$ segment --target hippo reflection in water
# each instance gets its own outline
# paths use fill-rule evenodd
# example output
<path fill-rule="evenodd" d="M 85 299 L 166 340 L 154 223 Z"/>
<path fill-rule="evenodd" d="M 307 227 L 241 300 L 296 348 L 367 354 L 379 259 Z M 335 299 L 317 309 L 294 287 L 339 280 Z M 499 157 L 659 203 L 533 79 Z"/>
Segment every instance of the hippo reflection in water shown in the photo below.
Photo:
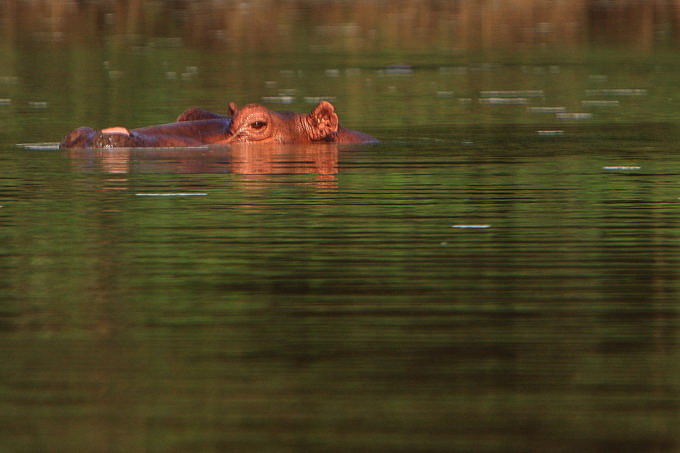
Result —
<path fill-rule="evenodd" d="M 229 114 L 225 116 L 193 107 L 184 112 L 172 123 L 129 130 L 123 127 L 113 127 L 97 131 L 88 127 L 81 127 L 70 132 L 60 144 L 60 148 L 103 148 L 126 147 L 179 147 L 237 143 L 374 143 L 379 141 L 366 134 L 341 127 L 333 105 L 323 100 L 308 114 L 303 114 L 288 112 L 274 112 L 259 104 L 250 104 L 240 109 L 233 102 L 229 103 Z"/>

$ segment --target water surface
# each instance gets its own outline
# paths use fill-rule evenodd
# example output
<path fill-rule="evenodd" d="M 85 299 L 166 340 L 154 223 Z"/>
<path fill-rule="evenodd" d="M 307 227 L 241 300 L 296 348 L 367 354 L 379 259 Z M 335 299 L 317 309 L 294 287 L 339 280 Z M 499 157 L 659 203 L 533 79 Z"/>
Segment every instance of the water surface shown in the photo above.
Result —
<path fill-rule="evenodd" d="M 279 43 L 281 53 L 236 51 L 228 39 L 223 47 L 197 43 L 171 27 L 124 41 L 83 42 L 52 36 L 50 48 L 8 42 L 1 53 L 16 63 L 1 78 L 0 228 L 0 450 L 25 451 L 677 451 L 679 443 L 678 326 L 680 174 L 676 52 L 664 46 L 649 50 L 623 43 L 623 49 L 565 39 L 560 51 L 517 44 L 512 53 L 445 51 L 446 26 L 427 49 L 384 38 L 370 48 L 352 45 L 351 35 L 365 29 L 343 28 L 325 16 L 329 28 L 300 28 L 299 41 Z M 378 145 L 229 147 L 153 150 L 60 150 L 22 143 L 54 143 L 75 126 L 138 126 L 169 121 L 191 104 L 224 112 L 227 101 L 262 102 L 274 109 L 311 110 L 320 97 L 332 99 L 344 124 L 380 137 Z M 309 57 L 309 37 L 321 33 L 336 37 Z M 291 21 L 318 11 L 306 4 Z"/>

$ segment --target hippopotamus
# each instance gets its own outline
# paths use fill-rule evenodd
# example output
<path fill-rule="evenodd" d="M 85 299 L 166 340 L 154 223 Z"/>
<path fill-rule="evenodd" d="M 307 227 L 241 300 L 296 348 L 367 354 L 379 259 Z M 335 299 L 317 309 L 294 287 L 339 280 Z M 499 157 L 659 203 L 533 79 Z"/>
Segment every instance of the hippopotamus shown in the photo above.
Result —
<path fill-rule="evenodd" d="M 88 127 L 81 127 L 70 132 L 60 144 L 60 148 L 91 148 L 140 147 L 186 147 L 219 144 L 250 143 L 374 143 L 379 141 L 368 134 L 340 127 L 338 117 L 332 104 L 323 100 L 308 115 L 290 112 L 276 112 L 258 104 L 249 104 L 240 109 L 233 102 L 229 103 L 228 115 L 222 115 L 194 107 L 188 109 L 177 118 L 177 122 L 129 130 L 123 127 L 112 127 L 97 131 Z"/>

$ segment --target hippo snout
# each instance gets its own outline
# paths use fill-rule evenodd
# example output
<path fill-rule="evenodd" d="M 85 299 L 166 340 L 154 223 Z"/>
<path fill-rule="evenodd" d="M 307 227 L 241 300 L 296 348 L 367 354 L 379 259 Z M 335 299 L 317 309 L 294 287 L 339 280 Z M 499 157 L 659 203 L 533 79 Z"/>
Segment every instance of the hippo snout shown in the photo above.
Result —
<path fill-rule="evenodd" d="M 97 132 L 93 137 L 91 146 L 97 148 L 107 148 L 130 147 L 135 146 L 135 141 L 133 136 L 126 129 L 124 133 L 121 128 L 110 128 L 114 131 L 106 130 L 107 129 Z"/>

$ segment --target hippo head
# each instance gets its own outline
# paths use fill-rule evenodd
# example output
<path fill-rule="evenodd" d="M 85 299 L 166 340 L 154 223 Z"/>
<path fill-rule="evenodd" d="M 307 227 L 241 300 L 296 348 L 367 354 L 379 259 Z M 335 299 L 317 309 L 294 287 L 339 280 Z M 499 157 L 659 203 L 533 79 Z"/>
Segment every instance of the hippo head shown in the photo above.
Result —
<path fill-rule="evenodd" d="M 323 100 L 308 114 L 300 114 L 289 112 L 274 112 L 259 104 L 250 104 L 240 109 L 233 102 L 229 104 L 229 112 L 232 117 L 232 123 L 229 129 L 226 143 L 295 143 L 334 142 L 339 128 L 337 115 L 332 104 Z"/>
<path fill-rule="evenodd" d="M 91 143 L 92 137 L 97 133 L 94 129 L 87 127 L 81 127 L 69 132 L 60 144 L 60 148 L 82 148 L 89 147 Z"/>
<path fill-rule="evenodd" d="M 126 147 L 131 147 L 136 145 L 135 140 L 130 131 L 125 128 L 119 127 L 110 128 L 97 131 L 88 127 L 81 127 L 70 132 L 60 144 L 60 148 L 103 148 Z"/>

